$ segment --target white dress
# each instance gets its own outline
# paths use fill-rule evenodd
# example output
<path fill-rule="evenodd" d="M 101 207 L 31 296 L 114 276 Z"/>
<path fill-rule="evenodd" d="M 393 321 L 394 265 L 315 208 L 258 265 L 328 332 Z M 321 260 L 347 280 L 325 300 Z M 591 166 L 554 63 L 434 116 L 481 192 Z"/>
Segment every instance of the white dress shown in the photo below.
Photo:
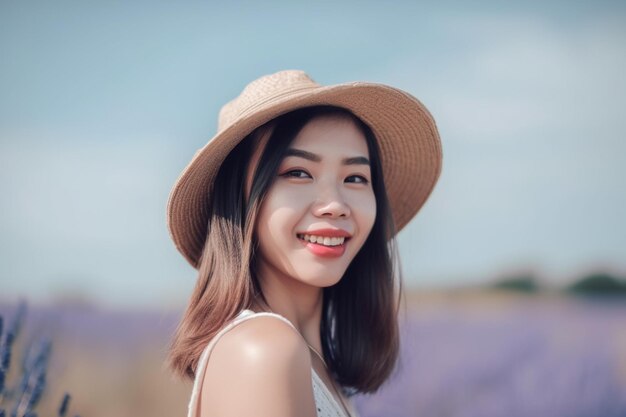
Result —
<path fill-rule="evenodd" d="M 201 355 L 199 360 L 192 392 L 188 408 L 188 417 L 199 417 L 198 402 L 201 389 L 201 379 L 205 372 L 210 353 L 221 336 L 238 324 L 246 320 L 262 316 L 271 316 L 282 320 L 295 329 L 295 326 L 287 319 L 279 314 L 267 312 L 260 312 L 256 313 L 251 310 L 245 310 L 241 311 L 238 316 L 220 330 L 212 340 L 208 344 Z M 342 407 L 337 401 L 313 368 L 312 368 L 312 381 L 313 391 L 318 417 L 347 417 Z M 353 417 L 359 417 L 355 409 L 348 398 L 348 407 Z"/>

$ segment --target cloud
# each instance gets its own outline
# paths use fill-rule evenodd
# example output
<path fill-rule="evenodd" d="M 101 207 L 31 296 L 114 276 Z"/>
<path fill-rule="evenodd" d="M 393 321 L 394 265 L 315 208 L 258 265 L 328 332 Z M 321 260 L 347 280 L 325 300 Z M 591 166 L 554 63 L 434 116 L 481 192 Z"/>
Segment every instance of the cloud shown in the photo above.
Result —
<path fill-rule="evenodd" d="M 412 92 L 428 106 L 438 123 L 443 143 L 444 167 L 440 181 L 426 206 L 402 236 L 405 253 L 404 262 L 413 282 L 447 282 L 470 272 L 483 271 L 517 261 L 541 263 L 549 271 L 565 274 L 604 257 L 617 257 L 618 248 L 625 245 L 626 228 L 618 208 L 626 205 L 626 195 L 616 191 L 626 188 L 626 141 L 622 140 L 626 123 L 622 114 L 626 104 L 626 50 L 626 26 L 607 16 L 596 16 L 577 27 L 568 27 L 537 16 L 496 14 L 440 18 L 442 32 L 448 30 L 450 49 L 428 56 L 406 55 L 395 63 L 386 65 L 379 78 Z"/>
<path fill-rule="evenodd" d="M 546 18 L 528 15 L 488 15 L 450 16 L 441 21 L 440 32 L 448 31 L 450 48 L 427 57 L 412 54 L 399 57 L 398 61 L 386 65 L 384 78 L 393 84 L 398 84 L 424 98 L 451 140 L 483 142 L 522 140 L 539 140 L 542 132 L 553 136 L 565 132 L 567 136 L 595 132 L 601 140 L 611 140 L 614 135 L 626 127 L 622 109 L 626 107 L 626 78 L 622 75 L 626 70 L 626 28 L 622 20 L 607 16 L 597 16 L 582 25 L 571 27 L 560 25 Z"/>
<path fill-rule="evenodd" d="M 108 295 L 110 304 L 156 303 L 165 298 L 169 290 L 172 297 L 186 289 L 185 285 L 175 284 L 171 277 L 185 275 L 184 262 L 176 262 L 176 252 L 167 235 L 165 213 L 168 192 L 180 169 L 178 156 L 181 152 L 177 142 L 171 138 L 139 137 L 118 138 L 114 141 L 87 139 L 48 132 L 16 137 L 14 132 L 4 132 L 2 136 L 12 138 L 0 143 L 0 189 L 4 190 L 0 206 L 3 215 L 0 225 L 0 249 L 3 260 L 0 264 L 0 276 L 12 278 L 3 285 L 4 290 L 37 298 L 71 287 L 97 298 Z"/>

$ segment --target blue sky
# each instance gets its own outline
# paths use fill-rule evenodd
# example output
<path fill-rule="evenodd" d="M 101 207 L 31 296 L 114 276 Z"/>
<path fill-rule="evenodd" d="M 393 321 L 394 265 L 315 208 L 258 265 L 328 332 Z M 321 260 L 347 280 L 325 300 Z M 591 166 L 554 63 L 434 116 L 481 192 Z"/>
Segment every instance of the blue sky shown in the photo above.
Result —
<path fill-rule="evenodd" d="M 419 98 L 430 110 L 439 126 L 444 152 L 443 176 L 425 207 L 399 237 L 406 284 L 415 288 L 442 287 L 479 282 L 514 271 L 531 269 L 556 286 L 595 268 L 626 272 L 626 138 L 626 12 L 621 4 L 610 2 L 563 2 L 518 4 L 446 2 L 381 4 L 372 2 L 315 3 L 277 2 L 177 2 L 4 2 L 0 4 L 0 235 L 1 299 L 23 296 L 42 301 L 65 297 L 83 297 L 112 306 L 179 306 L 187 299 L 196 275 L 170 243 L 165 224 L 165 206 L 171 186 L 192 155 L 215 133 L 218 109 L 254 78 L 283 69 L 303 69 L 322 85 L 361 80 L 397 85 Z"/>

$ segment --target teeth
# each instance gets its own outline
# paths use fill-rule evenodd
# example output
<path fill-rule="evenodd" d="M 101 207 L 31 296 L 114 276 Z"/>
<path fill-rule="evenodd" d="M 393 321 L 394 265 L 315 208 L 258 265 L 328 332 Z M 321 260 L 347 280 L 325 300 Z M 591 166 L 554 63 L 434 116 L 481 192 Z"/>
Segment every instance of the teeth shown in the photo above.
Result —
<path fill-rule="evenodd" d="M 337 246 L 343 244 L 345 240 L 345 237 L 327 237 L 311 235 L 298 235 L 298 238 L 314 243 L 321 244 L 325 246 Z"/>

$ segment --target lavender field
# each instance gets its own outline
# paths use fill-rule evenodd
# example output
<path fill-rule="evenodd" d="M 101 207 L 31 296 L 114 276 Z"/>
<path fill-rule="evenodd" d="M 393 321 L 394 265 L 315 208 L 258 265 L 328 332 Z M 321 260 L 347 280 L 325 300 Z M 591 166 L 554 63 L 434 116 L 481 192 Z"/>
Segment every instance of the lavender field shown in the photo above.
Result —
<path fill-rule="evenodd" d="M 557 296 L 531 296 L 496 293 L 466 292 L 459 293 L 419 294 L 410 297 L 402 327 L 402 353 L 397 373 L 377 394 L 355 397 L 355 403 L 362 417 L 386 416 L 477 417 L 505 416 L 514 417 L 599 417 L 626 416 L 626 298 L 573 298 Z M 73 393 L 73 412 L 85 416 L 184 416 L 191 385 L 173 380 L 163 365 L 168 339 L 175 327 L 178 313 L 150 312 L 115 312 L 75 306 L 29 307 L 24 332 L 16 349 L 23 349 L 43 334 L 52 337 L 53 349 L 48 378 L 49 385 L 41 404 L 39 415 L 54 415 L 55 401 L 66 391 Z M 10 321 L 15 304 L 0 305 L 0 314 Z"/>
<path fill-rule="evenodd" d="M 486 417 L 497 416 L 522 417 L 548 417 L 561 416 L 593 417 L 626 416 L 626 299 L 584 299 L 516 297 L 498 299 L 485 296 L 465 299 L 453 297 L 416 306 L 405 324 L 402 351 L 402 367 L 388 386 L 375 396 L 356 399 L 363 417 L 384 416 Z"/>

